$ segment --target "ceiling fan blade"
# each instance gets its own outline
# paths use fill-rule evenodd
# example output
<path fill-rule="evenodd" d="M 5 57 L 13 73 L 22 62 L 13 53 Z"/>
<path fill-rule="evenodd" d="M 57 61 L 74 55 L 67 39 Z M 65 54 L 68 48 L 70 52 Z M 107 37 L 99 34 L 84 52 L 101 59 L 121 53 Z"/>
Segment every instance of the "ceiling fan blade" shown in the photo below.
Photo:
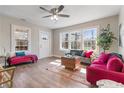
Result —
<path fill-rule="evenodd" d="M 41 9 L 50 13 L 52 12 L 42 7 L 39 8 Z"/>
<path fill-rule="evenodd" d="M 43 18 L 51 17 L 53 15 L 50 15 L 42 17 Z"/>
<path fill-rule="evenodd" d="M 58 14 L 58 16 L 63 17 L 68 17 L 66 18 L 70 17 L 70 15 L 62 14 Z"/>
<path fill-rule="evenodd" d="M 62 5 L 60 5 L 57 10 L 57 13 L 61 12 L 64 8 L 64 6 Z"/>

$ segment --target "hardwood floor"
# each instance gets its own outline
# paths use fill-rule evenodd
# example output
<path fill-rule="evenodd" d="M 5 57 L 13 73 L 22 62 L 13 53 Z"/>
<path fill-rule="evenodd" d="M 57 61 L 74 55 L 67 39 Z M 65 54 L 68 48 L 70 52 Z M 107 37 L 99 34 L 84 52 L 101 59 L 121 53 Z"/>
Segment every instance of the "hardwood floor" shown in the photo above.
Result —
<path fill-rule="evenodd" d="M 49 64 L 55 60 L 57 60 L 57 58 L 53 57 L 50 58 L 45 58 L 40 60 L 36 63 L 32 64 L 26 64 L 17 66 L 14 77 L 13 87 L 16 88 L 85 88 L 89 87 L 89 86 L 76 81 L 76 80 L 71 79 L 61 74 L 58 74 L 51 71 L 48 69 L 53 67 L 57 64 Z M 73 70 L 72 72 L 68 72 L 73 74 Z M 77 71 L 76 73 L 78 73 Z"/>

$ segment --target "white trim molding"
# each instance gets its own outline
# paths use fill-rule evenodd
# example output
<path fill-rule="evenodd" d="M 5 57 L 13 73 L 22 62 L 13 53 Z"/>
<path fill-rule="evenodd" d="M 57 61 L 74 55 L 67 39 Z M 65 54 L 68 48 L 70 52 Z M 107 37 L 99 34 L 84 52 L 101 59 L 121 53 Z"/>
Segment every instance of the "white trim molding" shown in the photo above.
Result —
<path fill-rule="evenodd" d="M 53 55 L 53 57 L 61 58 L 61 56 L 57 55 Z"/>

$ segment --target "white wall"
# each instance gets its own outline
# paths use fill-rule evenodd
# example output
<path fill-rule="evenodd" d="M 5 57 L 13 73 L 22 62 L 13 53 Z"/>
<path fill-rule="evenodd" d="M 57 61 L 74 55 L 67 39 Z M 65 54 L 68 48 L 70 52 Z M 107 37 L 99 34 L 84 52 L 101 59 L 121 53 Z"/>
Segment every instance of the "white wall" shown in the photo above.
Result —
<path fill-rule="evenodd" d="M 31 44 L 32 52 L 37 54 L 38 56 L 39 54 L 39 30 L 47 31 L 50 32 L 50 43 L 51 47 L 50 49 L 51 55 L 53 55 L 62 56 L 63 54 L 62 50 L 61 52 L 60 49 L 60 44 L 59 40 L 60 42 L 59 36 L 60 32 L 69 31 L 73 31 L 74 29 L 74 31 L 89 27 L 98 26 L 99 24 L 100 29 L 104 27 L 106 27 L 107 24 L 111 24 L 111 32 L 112 30 L 114 34 L 118 36 L 118 16 L 113 16 L 109 17 L 96 20 L 89 22 L 76 25 L 72 26 L 59 29 L 58 29 L 51 31 L 50 29 L 40 26 L 35 25 L 18 19 L 11 17 L 10 17 L 0 14 L 0 47 L 6 47 L 4 48 L 8 51 L 6 52 L 10 52 L 10 50 L 11 46 L 10 48 L 11 43 L 10 45 L 11 39 L 10 35 L 11 33 L 10 28 L 11 26 L 9 25 L 13 24 L 17 25 L 24 26 L 31 28 L 32 32 L 31 30 L 31 39 L 32 43 Z M 118 49 L 118 43 L 116 40 L 112 46 L 110 50 L 112 51 L 116 51 L 117 53 Z M 122 21 L 124 18 L 122 19 L 121 17 Z M 124 14 L 123 15 L 124 17 Z"/>
<path fill-rule="evenodd" d="M 50 52 L 51 56 L 52 54 L 52 31 L 50 29 L 40 26 L 35 25 L 25 21 L 20 20 L 15 18 L 0 14 L 0 47 L 5 47 L 6 51 L 9 52 L 10 52 L 11 44 L 10 45 L 11 41 L 11 24 L 19 25 L 21 26 L 25 26 L 31 28 L 31 46 L 32 52 L 38 55 L 39 55 L 39 31 L 46 31 L 50 32 L 50 46 L 51 44 Z"/>
<path fill-rule="evenodd" d="M 56 56 L 63 56 L 64 54 L 64 52 L 60 50 L 60 36 L 59 38 L 60 32 L 71 31 L 75 31 L 80 30 L 86 28 L 97 26 L 99 26 L 99 29 L 101 29 L 107 26 L 107 24 L 110 24 L 111 26 L 111 30 L 115 35 L 117 38 L 118 36 L 117 37 L 118 33 L 118 15 L 114 16 L 109 17 L 96 20 L 85 23 L 80 24 L 72 26 L 59 29 L 57 29 L 53 30 L 53 37 L 54 35 L 53 40 L 54 41 L 53 44 L 54 42 L 53 47 L 53 54 Z M 118 41 L 114 41 L 114 42 L 110 50 L 111 51 L 119 52 L 118 51 Z"/>
<path fill-rule="evenodd" d="M 122 24 L 124 27 L 124 5 L 121 9 L 119 16 L 119 24 Z M 119 54 L 120 52 L 123 56 L 124 59 L 124 47 L 119 47 Z M 124 43 L 124 40 L 122 40 L 122 43 Z M 121 37 L 124 37 L 122 34 Z M 123 31 L 124 33 L 124 30 Z"/>

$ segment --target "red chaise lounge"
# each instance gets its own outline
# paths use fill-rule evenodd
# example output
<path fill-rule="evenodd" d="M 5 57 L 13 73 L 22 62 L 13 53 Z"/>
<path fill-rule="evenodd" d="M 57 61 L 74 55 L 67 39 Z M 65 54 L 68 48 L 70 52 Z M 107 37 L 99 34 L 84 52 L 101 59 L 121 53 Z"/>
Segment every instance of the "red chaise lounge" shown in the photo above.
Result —
<path fill-rule="evenodd" d="M 96 83 L 98 80 L 105 79 L 112 80 L 117 82 L 122 83 L 124 84 L 124 64 L 121 58 L 118 57 L 114 55 L 115 56 L 111 56 L 110 54 L 101 53 L 101 55 L 97 59 L 93 61 L 91 65 L 87 67 L 86 78 L 87 76 L 87 81 L 91 83 L 92 85 L 96 85 Z"/>
<path fill-rule="evenodd" d="M 32 62 L 33 63 L 37 62 L 38 58 L 36 55 L 32 54 L 26 54 L 28 55 L 21 56 L 17 56 L 9 57 L 7 61 L 10 67 L 10 65 L 15 65 L 23 63 Z"/>

